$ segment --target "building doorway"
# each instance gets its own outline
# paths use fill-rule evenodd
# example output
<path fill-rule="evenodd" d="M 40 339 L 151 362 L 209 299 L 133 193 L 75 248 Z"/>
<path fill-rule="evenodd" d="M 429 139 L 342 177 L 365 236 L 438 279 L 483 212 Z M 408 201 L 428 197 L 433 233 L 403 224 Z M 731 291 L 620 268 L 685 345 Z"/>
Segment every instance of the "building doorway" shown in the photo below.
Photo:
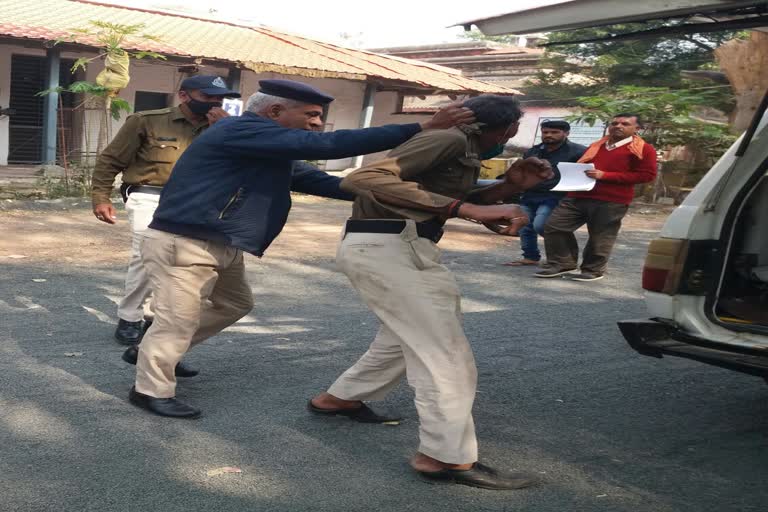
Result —
<path fill-rule="evenodd" d="M 15 113 L 9 117 L 9 147 L 8 164 L 42 164 L 43 152 L 44 96 L 36 95 L 47 88 L 47 57 L 23 55 L 12 55 L 11 66 L 11 80 L 9 108 L 14 109 Z M 71 109 L 74 105 L 75 94 L 61 94 L 61 103 L 64 108 L 56 123 L 59 128 L 71 133 L 73 124 Z M 61 59 L 59 81 L 60 86 L 66 87 L 73 82 L 74 78 L 70 70 L 74 62 L 70 59 Z M 61 148 L 58 148 L 59 156 L 61 159 Z"/>

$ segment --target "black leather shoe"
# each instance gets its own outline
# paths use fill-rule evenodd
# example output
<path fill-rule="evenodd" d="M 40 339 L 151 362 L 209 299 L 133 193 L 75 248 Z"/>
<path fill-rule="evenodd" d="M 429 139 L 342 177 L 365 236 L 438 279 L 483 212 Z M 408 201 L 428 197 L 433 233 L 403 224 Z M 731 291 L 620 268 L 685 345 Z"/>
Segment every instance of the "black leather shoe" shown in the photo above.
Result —
<path fill-rule="evenodd" d="M 361 404 L 361 407 L 353 409 L 323 409 L 313 406 L 311 399 L 307 405 L 308 410 L 314 414 L 329 416 L 342 416 L 363 423 L 398 423 L 403 420 L 401 416 L 392 414 L 380 414 L 374 411 L 365 404 Z"/>
<path fill-rule="evenodd" d="M 120 319 L 119 320 L 114 337 L 120 343 L 124 345 L 133 345 L 139 343 L 140 340 L 143 334 L 142 325 L 142 321 L 131 322 Z"/>
<path fill-rule="evenodd" d="M 129 393 L 129 402 L 136 406 L 147 410 L 157 415 L 169 417 L 182 418 L 195 418 L 201 416 L 201 411 L 178 401 L 174 398 L 156 398 L 137 392 L 133 386 Z"/>
<path fill-rule="evenodd" d="M 525 488 L 536 484 L 538 480 L 535 476 L 525 473 L 500 471 L 476 462 L 471 468 L 466 470 L 444 469 L 440 471 L 432 472 L 418 471 L 420 475 L 431 482 L 440 483 L 449 483 L 469 486 L 492 490 L 508 490 Z"/>
<path fill-rule="evenodd" d="M 199 372 L 187 366 L 180 362 L 177 365 L 175 369 L 175 376 L 184 378 L 196 376 Z M 136 365 L 138 356 L 138 345 L 134 345 L 125 350 L 122 356 L 122 359 L 129 364 Z"/>

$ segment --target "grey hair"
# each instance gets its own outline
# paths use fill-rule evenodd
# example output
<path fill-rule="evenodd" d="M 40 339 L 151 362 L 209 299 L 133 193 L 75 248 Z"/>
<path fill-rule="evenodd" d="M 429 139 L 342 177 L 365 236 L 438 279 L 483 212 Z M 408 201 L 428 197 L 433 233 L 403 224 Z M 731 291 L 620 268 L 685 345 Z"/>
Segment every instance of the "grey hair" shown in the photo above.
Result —
<path fill-rule="evenodd" d="M 519 101 L 515 98 L 511 96 L 504 96 L 487 94 L 478 96 L 464 101 L 463 106 L 473 111 L 476 118 L 476 122 L 484 124 L 483 129 L 491 130 L 507 126 L 520 120 L 523 114 Z"/>
<path fill-rule="evenodd" d="M 245 106 L 245 110 L 257 114 L 266 110 L 269 106 L 277 104 L 285 106 L 287 108 L 293 108 L 302 104 L 301 102 L 286 98 L 269 95 L 260 92 L 256 92 L 247 99 Z"/>

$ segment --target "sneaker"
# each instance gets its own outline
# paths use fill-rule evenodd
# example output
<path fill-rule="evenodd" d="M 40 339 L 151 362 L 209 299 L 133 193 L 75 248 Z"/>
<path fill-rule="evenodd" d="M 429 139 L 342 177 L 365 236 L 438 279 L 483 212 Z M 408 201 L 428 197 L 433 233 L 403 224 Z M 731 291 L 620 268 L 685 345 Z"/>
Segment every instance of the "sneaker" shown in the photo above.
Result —
<path fill-rule="evenodd" d="M 550 268 L 546 268 L 533 274 L 534 276 L 540 278 L 552 278 L 560 276 L 573 271 L 574 269 L 564 269 Z"/>
<path fill-rule="evenodd" d="M 603 279 L 604 276 L 601 274 L 590 272 L 582 272 L 578 274 L 570 274 L 565 277 L 571 280 L 577 281 L 588 282 Z"/>

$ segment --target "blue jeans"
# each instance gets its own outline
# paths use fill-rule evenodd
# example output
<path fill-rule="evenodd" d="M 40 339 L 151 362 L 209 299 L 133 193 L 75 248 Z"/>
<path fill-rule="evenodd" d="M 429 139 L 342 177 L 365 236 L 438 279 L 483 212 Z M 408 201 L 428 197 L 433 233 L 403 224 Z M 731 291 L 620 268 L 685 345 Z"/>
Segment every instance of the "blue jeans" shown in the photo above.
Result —
<path fill-rule="evenodd" d="M 541 254 L 538 247 L 537 240 L 537 235 L 543 235 L 544 227 L 550 215 L 559 202 L 560 198 L 532 199 L 523 198 L 519 206 L 528 216 L 531 222 L 519 231 L 521 248 L 523 252 L 523 258 L 536 261 L 541 260 Z"/>

